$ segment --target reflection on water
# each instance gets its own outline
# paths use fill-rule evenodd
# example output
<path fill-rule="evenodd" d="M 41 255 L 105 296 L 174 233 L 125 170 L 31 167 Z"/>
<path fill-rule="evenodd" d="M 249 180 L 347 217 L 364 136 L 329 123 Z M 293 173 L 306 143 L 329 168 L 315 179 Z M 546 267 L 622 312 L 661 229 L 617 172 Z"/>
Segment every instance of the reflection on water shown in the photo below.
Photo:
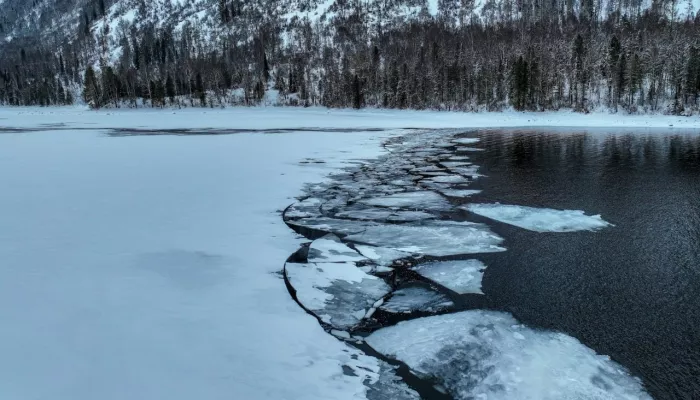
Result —
<path fill-rule="evenodd" d="M 609 354 L 643 379 L 650 393 L 657 399 L 700 398 L 700 136 L 694 132 L 660 131 L 633 132 L 512 130 L 514 131 L 478 131 L 485 152 L 469 154 L 487 177 L 477 181 L 470 188 L 484 190 L 470 201 L 582 210 L 589 214 L 599 214 L 616 226 L 594 233 L 536 233 L 492 221 L 483 220 L 506 239 L 507 252 L 480 256 L 489 266 L 484 278 L 484 288 L 495 308 L 511 311 L 526 324 L 563 331 L 576 337 L 602 354 Z"/>

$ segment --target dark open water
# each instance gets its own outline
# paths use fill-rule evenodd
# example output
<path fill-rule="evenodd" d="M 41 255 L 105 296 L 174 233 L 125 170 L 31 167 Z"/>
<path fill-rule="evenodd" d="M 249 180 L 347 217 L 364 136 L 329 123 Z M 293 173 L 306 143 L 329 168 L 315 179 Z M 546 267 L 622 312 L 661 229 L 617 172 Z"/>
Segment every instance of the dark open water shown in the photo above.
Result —
<path fill-rule="evenodd" d="M 537 233 L 471 215 L 465 215 L 467 219 L 486 222 L 505 239 L 506 252 L 478 256 L 488 265 L 482 285 L 492 307 L 509 311 L 527 325 L 566 332 L 600 353 L 609 355 L 642 378 L 650 394 L 657 399 L 700 399 L 700 137 L 697 133 L 672 131 L 567 131 L 527 130 L 475 132 L 485 151 L 469 154 L 485 176 L 469 187 L 484 190 L 473 198 L 469 202 L 492 202 L 564 209 L 580 209 L 589 214 L 599 214 L 616 226 L 593 233 Z"/>

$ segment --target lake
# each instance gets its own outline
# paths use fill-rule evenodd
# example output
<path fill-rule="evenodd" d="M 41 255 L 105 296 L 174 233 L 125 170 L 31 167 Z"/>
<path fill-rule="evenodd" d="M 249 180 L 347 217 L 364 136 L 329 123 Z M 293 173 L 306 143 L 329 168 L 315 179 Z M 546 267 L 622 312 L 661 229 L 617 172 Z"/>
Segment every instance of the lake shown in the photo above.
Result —
<path fill-rule="evenodd" d="M 489 265 L 482 284 L 494 307 L 509 311 L 525 324 L 567 332 L 602 354 L 607 354 L 642 378 L 650 394 L 657 399 L 691 399 L 700 396 L 700 207 L 700 136 L 690 132 L 664 131 L 558 131 L 529 129 L 521 130 L 476 132 L 485 151 L 471 155 L 487 177 L 476 181 L 473 186 L 484 190 L 471 201 L 581 210 L 601 216 L 616 226 L 594 233 L 536 233 L 488 220 L 494 231 L 506 238 L 507 252 L 480 257 Z"/>

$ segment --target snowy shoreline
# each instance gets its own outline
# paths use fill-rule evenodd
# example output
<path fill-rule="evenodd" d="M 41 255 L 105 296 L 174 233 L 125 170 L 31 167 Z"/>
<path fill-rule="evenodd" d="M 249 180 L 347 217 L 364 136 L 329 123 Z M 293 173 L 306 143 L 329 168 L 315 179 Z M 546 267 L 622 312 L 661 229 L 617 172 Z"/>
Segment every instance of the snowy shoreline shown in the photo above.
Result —
<path fill-rule="evenodd" d="M 90 110 L 85 107 L 55 107 L 51 108 L 29 107 L 1 107 L 0 112 L 0 130 L 17 129 L 63 130 L 78 129 L 248 129 L 322 129 L 326 128 L 367 130 L 371 129 L 450 128 L 545 128 L 549 127 L 566 128 L 617 128 L 654 129 L 658 128 L 691 129 L 700 129 L 700 116 L 642 115 L 630 115 L 603 113 L 582 114 L 570 111 L 544 112 L 519 112 L 511 111 L 478 113 L 377 109 L 348 110 L 344 109 L 273 107 L 237 107 L 222 109 L 189 108 L 185 109 L 128 109 Z"/>

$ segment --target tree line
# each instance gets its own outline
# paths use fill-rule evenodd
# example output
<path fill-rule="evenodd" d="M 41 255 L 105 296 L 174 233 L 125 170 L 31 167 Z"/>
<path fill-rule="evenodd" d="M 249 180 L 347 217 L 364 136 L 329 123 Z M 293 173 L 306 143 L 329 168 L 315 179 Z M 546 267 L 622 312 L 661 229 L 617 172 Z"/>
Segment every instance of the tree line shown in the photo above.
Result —
<path fill-rule="evenodd" d="M 71 39 L 48 45 L 28 40 L 11 42 L 3 47 L 0 62 L 0 103 L 11 105 L 39 105 L 70 104 L 81 98 L 93 107 L 137 107 L 253 105 L 272 99 L 282 104 L 356 108 L 373 107 L 478 111 L 511 109 L 539 111 L 567 108 L 582 112 L 600 110 L 689 114 L 700 112 L 700 13 L 678 17 L 676 1 L 656 0 L 644 10 L 638 0 L 611 0 L 603 10 L 600 2 L 589 0 L 520 1 L 488 0 L 477 10 L 471 0 L 440 0 L 437 16 L 424 11 L 416 18 L 394 18 L 401 1 L 336 1 L 333 18 L 322 22 L 299 17 L 289 21 L 251 15 L 240 1 L 217 0 L 215 26 L 145 24 L 113 34 L 106 25 L 89 27 L 93 16 L 83 13 L 85 21 Z M 94 14 L 104 14 L 104 2 L 97 1 Z"/>

